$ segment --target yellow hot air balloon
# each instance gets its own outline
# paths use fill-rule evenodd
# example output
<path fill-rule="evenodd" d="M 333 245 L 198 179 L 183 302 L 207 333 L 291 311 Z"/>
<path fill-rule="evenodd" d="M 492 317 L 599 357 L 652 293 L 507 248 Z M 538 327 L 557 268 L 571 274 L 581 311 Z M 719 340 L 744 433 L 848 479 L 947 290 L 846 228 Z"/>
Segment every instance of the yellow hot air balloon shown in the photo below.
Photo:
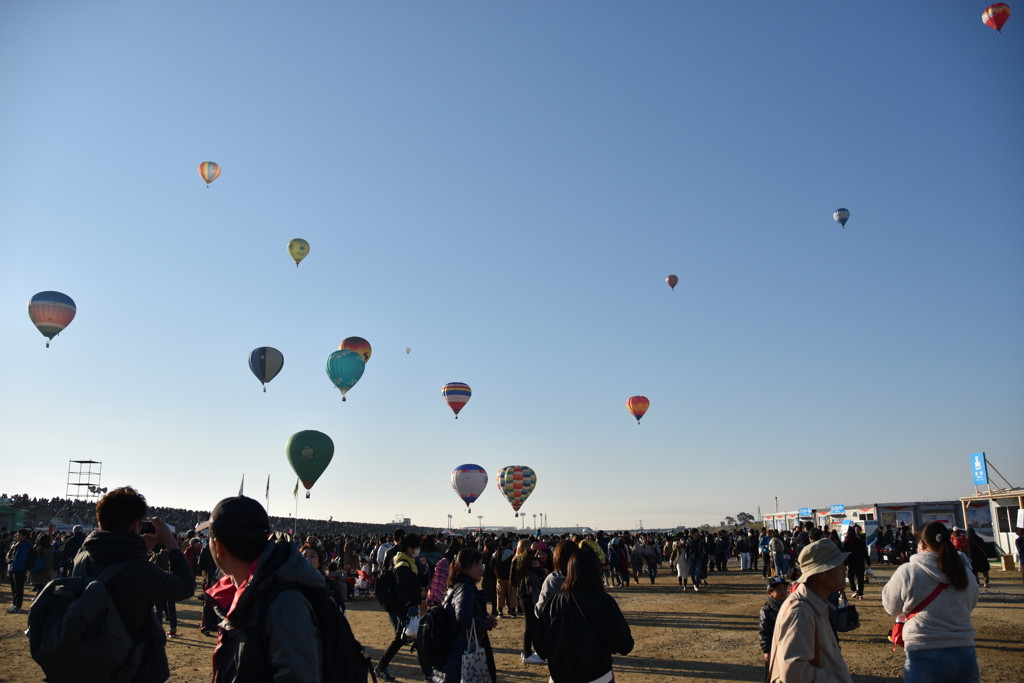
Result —
<path fill-rule="evenodd" d="M 290 255 L 294 260 L 297 268 L 300 262 L 308 255 L 310 248 L 308 243 L 305 239 L 297 238 L 290 241 L 287 248 Z"/>

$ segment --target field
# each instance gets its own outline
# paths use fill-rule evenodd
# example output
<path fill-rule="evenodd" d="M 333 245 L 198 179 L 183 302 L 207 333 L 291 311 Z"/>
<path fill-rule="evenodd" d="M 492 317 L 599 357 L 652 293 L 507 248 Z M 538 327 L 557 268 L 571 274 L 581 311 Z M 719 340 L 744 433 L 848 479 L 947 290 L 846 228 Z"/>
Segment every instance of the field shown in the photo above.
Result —
<path fill-rule="evenodd" d="M 612 590 L 632 628 L 636 646 L 629 656 L 615 658 L 616 680 L 625 683 L 660 681 L 764 681 L 763 661 L 757 643 L 757 615 L 764 598 L 760 573 L 711 573 L 709 588 L 698 593 L 678 591 L 675 580 L 666 570 L 652 587 L 646 578 L 640 586 Z M 984 589 L 974 616 L 982 681 L 993 683 L 1018 683 L 1024 679 L 1024 594 L 1019 574 L 999 571 L 992 572 L 992 588 Z M 845 657 L 858 683 L 877 683 L 902 679 L 903 652 L 893 653 L 884 636 L 892 620 L 881 609 L 880 593 L 883 582 L 891 575 L 891 569 L 880 568 L 874 582 L 867 587 L 865 599 L 856 603 L 862 615 L 862 628 L 840 636 Z M 180 635 L 166 646 L 174 682 L 201 683 L 208 681 L 214 640 L 198 632 L 199 601 L 192 599 L 178 605 Z M 23 683 L 42 681 L 41 670 L 31 661 L 24 632 L 26 616 L 0 613 L 0 683 Z M 492 633 L 500 681 L 547 681 L 546 668 L 522 666 L 519 655 L 524 621 L 503 619 Z M 386 619 L 374 600 L 357 600 L 349 606 L 349 619 L 357 636 L 375 659 L 390 640 Z M 403 681 L 423 680 L 414 659 L 405 649 L 392 664 L 391 671 Z M 5 587 L 0 600 L 9 605 L 9 587 Z"/>

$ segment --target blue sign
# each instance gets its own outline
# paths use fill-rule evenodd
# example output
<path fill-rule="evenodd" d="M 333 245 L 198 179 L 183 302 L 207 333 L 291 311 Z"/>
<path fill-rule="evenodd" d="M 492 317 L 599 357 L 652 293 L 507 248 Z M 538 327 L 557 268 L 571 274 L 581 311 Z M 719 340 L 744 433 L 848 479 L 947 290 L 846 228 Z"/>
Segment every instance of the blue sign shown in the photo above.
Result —
<path fill-rule="evenodd" d="M 809 508 L 799 508 L 799 517 L 812 517 L 812 509 L 808 507 Z"/>
<path fill-rule="evenodd" d="M 989 483 L 985 453 L 983 452 L 970 455 L 973 478 L 974 486 L 985 485 Z"/>
<path fill-rule="evenodd" d="M 845 514 L 845 505 L 831 505 L 830 508 L 830 514 Z"/>

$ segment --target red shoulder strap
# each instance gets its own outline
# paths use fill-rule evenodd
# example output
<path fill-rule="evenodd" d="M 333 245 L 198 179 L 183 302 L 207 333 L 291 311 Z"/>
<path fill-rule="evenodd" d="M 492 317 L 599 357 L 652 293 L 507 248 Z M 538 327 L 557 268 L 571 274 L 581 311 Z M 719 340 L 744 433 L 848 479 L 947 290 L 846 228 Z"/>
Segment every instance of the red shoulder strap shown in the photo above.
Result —
<path fill-rule="evenodd" d="M 908 620 L 918 613 L 925 609 L 949 584 L 941 583 L 932 591 L 932 593 L 928 596 L 911 612 L 907 616 Z"/>

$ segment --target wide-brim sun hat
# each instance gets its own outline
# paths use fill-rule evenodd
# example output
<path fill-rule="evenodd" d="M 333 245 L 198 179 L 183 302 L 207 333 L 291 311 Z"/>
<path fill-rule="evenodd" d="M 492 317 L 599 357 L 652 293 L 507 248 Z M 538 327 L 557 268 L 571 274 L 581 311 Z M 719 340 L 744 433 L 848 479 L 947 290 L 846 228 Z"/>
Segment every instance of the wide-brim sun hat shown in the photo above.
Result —
<path fill-rule="evenodd" d="M 830 539 L 823 539 L 809 544 L 802 549 L 799 555 L 798 560 L 801 572 L 801 581 L 805 582 L 809 576 L 827 571 L 843 565 L 850 553 L 840 551 Z"/>

